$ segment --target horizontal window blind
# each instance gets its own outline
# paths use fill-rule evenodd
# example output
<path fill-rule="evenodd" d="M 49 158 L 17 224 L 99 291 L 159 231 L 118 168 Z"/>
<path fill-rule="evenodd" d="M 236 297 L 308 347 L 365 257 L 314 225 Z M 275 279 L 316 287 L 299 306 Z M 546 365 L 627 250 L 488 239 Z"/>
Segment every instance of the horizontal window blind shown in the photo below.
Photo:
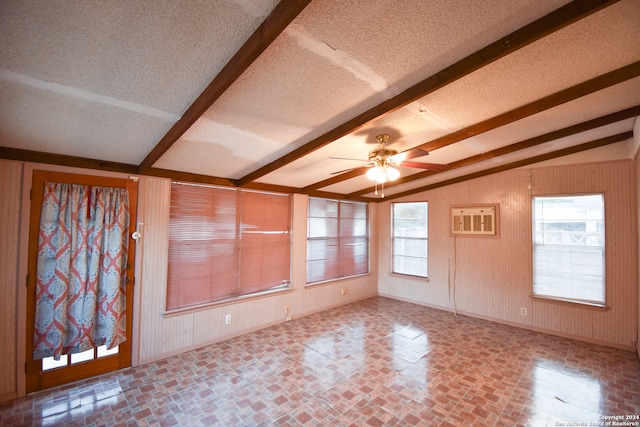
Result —
<path fill-rule="evenodd" d="M 403 202 L 403 203 L 392 203 L 392 221 L 393 255 L 392 271 L 395 273 L 423 277 L 427 277 L 428 273 L 428 206 L 427 202 Z"/>
<path fill-rule="evenodd" d="M 314 283 L 344 277 L 367 273 L 369 268 L 368 208 L 366 203 L 349 202 L 317 198 L 310 198 L 308 214 L 307 265 L 307 283 Z"/>
<path fill-rule="evenodd" d="M 253 192 L 241 192 L 242 202 L 240 247 L 240 295 L 245 295 L 288 284 L 290 277 L 290 232 L 291 204 L 290 197 L 284 195 Z"/>
<path fill-rule="evenodd" d="M 534 295 L 590 304 L 603 305 L 605 301 L 605 239 L 604 198 L 602 194 L 590 195 L 533 197 L 533 291 Z"/>
<path fill-rule="evenodd" d="M 263 291 L 276 287 L 289 285 L 290 279 L 290 196 L 233 189 L 174 183 L 171 190 L 167 300 L 167 310 L 180 308 L 222 300 Z"/>

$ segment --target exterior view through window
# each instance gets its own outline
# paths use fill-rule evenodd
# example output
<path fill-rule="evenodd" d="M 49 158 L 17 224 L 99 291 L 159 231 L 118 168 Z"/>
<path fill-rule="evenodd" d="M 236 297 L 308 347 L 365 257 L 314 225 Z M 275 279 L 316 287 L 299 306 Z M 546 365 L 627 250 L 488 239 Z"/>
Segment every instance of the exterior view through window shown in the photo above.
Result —
<path fill-rule="evenodd" d="M 589 195 L 533 197 L 533 294 L 537 296 L 601 306 L 605 304 L 605 284 L 604 280 L 605 246 L 604 197 L 600 194 Z"/>
<path fill-rule="evenodd" d="M 423 277 L 427 277 L 428 273 L 428 202 L 410 202 L 406 203 L 392 203 L 392 218 L 393 254 L 392 271 L 395 273 Z"/>

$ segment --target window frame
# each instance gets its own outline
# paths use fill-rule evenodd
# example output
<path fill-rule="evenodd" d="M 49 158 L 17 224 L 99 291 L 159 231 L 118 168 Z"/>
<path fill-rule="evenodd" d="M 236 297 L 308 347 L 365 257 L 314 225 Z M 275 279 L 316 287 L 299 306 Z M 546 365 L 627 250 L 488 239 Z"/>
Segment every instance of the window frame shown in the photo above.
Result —
<path fill-rule="evenodd" d="M 370 257 L 371 257 L 370 240 L 370 208 L 369 203 L 346 200 L 317 197 L 309 197 L 307 211 L 307 228 L 306 251 L 305 264 L 306 268 L 305 277 L 306 286 L 315 286 L 327 283 L 371 274 Z M 336 242 L 336 254 L 338 255 L 336 263 L 333 267 L 337 267 L 337 275 L 330 277 L 325 277 L 315 280 L 309 280 L 309 263 L 327 258 L 315 259 L 310 256 L 310 242 L 316 242 L 327 241 L 334 238 Z M 321 217 L 311 216 L 312 200 L 316 200 L 336 203 L 337 207 L 335 231 L 335 236 L 311 236 L 311 227 L 310 223 L 312 218 L 316 218 L 321 219 Z M 340 256 L 346 248 L 347 243 L 344 242 L 355 237 L 365 238 L 366 244 L 366 271 L 349 274 L 344 274 L 342 268 L 344 262 Z M 352 236 L 342 235 L 342 222 L 348 219 L 355 219 L 353 218 L 343 218 L 342 215 L 343 210 L 342 206 L 347 204 L 358 205 L 363 205 L 365 210 L 365 234 L 361 236 Z"/>
<path fill-rule="evenodd" d="M 413 278 L 424 279 L 429 279 L 429 251 L 428 247 L 429 241 L 429 215 L 428 213 L 429 205 L 428 201 L 414 201 L 410 202 L 391 202 L 391 273 L 397 275 L 405 276 Z M 423 220 L 426 221 L 426 237 L 396 236 L 396 214 L 395 207 L 399 205 L 406 205 L 408 204 L 415 204 L 413 205 L 424 204 L 426 207 L 426 218 Z M 425 253 L 424 257 L 409 257 L 406 255 L 398 255 L 407 258 L 424 259 L 425 265 L 425 275 L 396 271 L 396 238 L 402 238 L 405 240 L 424 240 L 425 244 Z"/>
<path fill-rule="evenodd" d="M 570 305 L 580 307 L 599 309 L 607 309 L 607 299 L 608 290 L 606 274 L 607 272 L 607 252 L 606 197 L 605 192 L 589 192 L 585 193 L 549 194 L 534 195 L 531 199 L 531 267 L 531 297 L 538 300 Z M 599 196 L 601 199 L 601 219 L 592 221 L 601 221 L 602 224 L 601 235 L 602 246 L 594 246 L 600 248 L 602 262 L 601 275 L 601 284 L 602 300 L 594 300 L 585 298 L 581 298 L 569 295 L 561 296 L 536 292 L 536 234 L 538 231 L 536 222 L 536 199 L 550 199 L 587 197 L 589 196 Z M 569 222 L 582 220 L 582 218 L 572 218 Z"/>

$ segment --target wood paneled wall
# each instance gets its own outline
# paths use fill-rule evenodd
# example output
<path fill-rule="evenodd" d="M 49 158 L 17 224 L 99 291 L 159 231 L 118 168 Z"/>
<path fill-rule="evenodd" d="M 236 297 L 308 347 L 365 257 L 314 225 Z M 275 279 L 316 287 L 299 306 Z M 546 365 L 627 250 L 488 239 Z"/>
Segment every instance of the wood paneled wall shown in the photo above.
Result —
<path fill-rule="evenodd" d="M 22 192 L 22 163 L 0 160 L 0 306 L 0 340 L 3 344 L 4 349 L 0 354 L 0 402 L 17 398 L 17 339 L 16 335 L 17 327 L 17 291 L 19 282 L 18 273 L 18 256 L 20 221 L 20 212 Z"/>
<path fill-rule="evenodd" d="M 381 244 L 380 249 L 379 294 L 515 325 L 628 349 L 634 348 L 638 326 L 638 282 L 637 217 L 635 161 L 612 161 L 608 162 L 513 170 L 425 192 L 398 201 L 429 201 L 429 281 L 412 280 L 390 273 L 390 240 L 383 231 L 390 220 L 390 201 L 379 206 Z M 535 300 L 530 297 L 532 289 L 531 197 L 536 195 L 584 193 L 605 192 L 606 238 L 606 280 L 608 309 L 604 311 Z M 452 204 L 487 204 L 498 203 L 500 211 L 499 238 L 467 237 L 452 237 L 449 232 L 449 211 Z M 521 316 L 520 307 L 527 308 L 528 316 Z"/>

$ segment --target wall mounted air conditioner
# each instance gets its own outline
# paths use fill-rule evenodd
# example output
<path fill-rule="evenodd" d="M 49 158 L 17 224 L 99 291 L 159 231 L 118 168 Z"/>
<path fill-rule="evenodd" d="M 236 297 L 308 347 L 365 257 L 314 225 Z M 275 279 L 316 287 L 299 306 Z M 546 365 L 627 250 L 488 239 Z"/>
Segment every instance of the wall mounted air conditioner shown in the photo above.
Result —
<path fill-rule="evenodd" d="M 498 205 L 487 205 L 485 206 L 451 206 L 451 234 L 457 235 L 496 236 L 498 223 L 497 219 L 498 215 Z"/>

